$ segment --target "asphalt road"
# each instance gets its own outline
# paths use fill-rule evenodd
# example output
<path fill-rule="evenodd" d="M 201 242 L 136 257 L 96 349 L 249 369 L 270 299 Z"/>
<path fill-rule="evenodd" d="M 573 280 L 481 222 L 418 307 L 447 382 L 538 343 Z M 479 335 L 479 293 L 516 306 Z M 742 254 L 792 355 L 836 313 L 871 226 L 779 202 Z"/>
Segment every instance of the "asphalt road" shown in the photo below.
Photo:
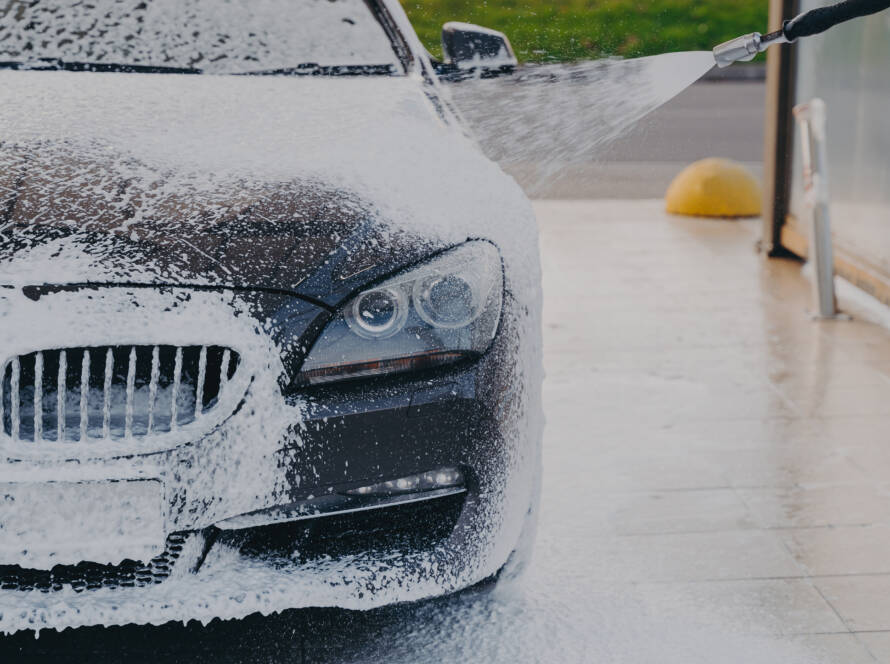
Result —
<path fill-rule="evenodd" d="M 723 156 L 746 162 L 759 162 L 762 158 L 762 131 L 765 97 L 765 83 L 761 81 L 697 82 L 649 116 L 640 127 L 616 143 L 602 155 L 605 162 L 685 162 L 709 156 Z"/>

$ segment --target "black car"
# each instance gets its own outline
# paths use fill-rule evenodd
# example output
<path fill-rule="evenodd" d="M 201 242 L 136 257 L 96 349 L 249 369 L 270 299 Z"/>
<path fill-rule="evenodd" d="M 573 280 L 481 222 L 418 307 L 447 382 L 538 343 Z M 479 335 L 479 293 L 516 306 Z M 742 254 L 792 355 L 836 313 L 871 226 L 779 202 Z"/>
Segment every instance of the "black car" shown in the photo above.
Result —
<path fill-rule="evenodd" d="M 533 536 L 540 474 L 541 415 L 540 280 L 536 226 L 530 204 L 516 184 L 481 154 L 460 121 L 441 80 L 505 73 L 516 63 L 504 36 L 463 24 L 446 25 L 445 62 L 435 63 L 423 49 L 398 3 L 391 0 L 13 0 L 0 7 L 0 630 L 230 617 L 310 605 L 364 608 L 443 594 L 520 570 Z"/>

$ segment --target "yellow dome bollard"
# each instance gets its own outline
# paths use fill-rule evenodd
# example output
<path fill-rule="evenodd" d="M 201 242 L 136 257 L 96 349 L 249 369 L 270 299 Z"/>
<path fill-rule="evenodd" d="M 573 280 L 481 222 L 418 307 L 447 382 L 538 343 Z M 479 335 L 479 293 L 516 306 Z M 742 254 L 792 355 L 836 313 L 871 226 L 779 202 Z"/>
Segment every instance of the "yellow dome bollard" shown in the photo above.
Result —
<path fill-rule="evenodd" d="M 762 196 L 760 184 L 755 176 L 744 166 L 731 160 L 718 158 L 708 158 L 691 164 L 678 174 L 670 185 L 665 195 L 666 209 L 668 213 L 691 216 L 718 217 L 749 217 L 761 215 Z"/>

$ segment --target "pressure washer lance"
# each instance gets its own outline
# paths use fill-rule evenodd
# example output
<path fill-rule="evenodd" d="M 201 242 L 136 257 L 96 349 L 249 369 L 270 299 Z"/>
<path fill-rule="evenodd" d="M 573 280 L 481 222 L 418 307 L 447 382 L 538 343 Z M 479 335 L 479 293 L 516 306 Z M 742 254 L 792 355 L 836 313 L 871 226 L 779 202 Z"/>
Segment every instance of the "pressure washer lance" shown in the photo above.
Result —
<path fill-rule="evenodd" d="M 876 13 L 890 7 L 890 0 L 846 0 L 831 6 L 822 7 L 803 13 L 792 19 L 784 22 L 782 29 L 765 35 L 756 32 L 739 37 L 716 46 L 713 51 L 716 62 L 720 68 L 724 68 L 737 61 L 750 61 L 759 53 L 765 51 L 771 44 L 792 43 L 801 37 L 819 34 L 840 23 L 851 19 Z"/>

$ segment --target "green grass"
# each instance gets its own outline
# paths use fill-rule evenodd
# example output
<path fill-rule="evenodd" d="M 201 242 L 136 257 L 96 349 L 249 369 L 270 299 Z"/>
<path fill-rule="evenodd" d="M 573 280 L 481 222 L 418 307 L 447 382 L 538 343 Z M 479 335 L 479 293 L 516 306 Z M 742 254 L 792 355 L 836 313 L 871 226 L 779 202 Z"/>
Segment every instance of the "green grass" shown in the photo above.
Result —
<path fill-rule="evenodd" d="M 747 32 L 767 30 L 767 0 L 651 0 L 647 2 L 631 0 L 401 0 L 421 39 L 435 56 L 441 53 L 440 36 L 442 23 L 451 20 L 467 21 L 502 31 L 508 35 L 521 61 L 568 61 L 611 56 L 636 57 L 683 50 L 710 50 L 714 45 Z"/>

